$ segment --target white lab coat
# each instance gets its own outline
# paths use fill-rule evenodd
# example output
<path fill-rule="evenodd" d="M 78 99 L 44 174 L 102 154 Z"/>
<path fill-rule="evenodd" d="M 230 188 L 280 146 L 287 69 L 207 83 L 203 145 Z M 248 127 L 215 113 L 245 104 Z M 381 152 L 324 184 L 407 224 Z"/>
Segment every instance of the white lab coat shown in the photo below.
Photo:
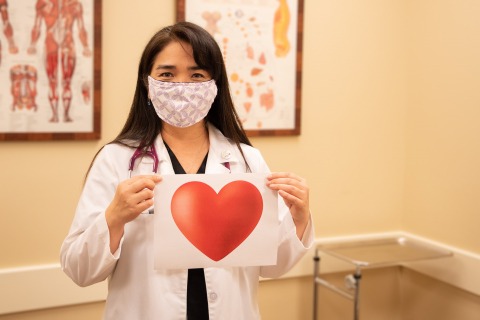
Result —
<path fill-rule="evenodd" d="M 109 233 L 105 217 L 105 210 L 113 198 L 118 184 L 129 177 L 128 168 L 133 149 L 116 144 L 112 144 L 104 147 L 95 160 L 85 184 L 70 231 L 61 248 L 61 266 L 65 273 L 80 286 L 86 286 L 109 279 L 107 299 L 104 318 L 110 320 L 165 320 L 186 320 L 187 269 L 161 270 L 153 270 L 153 215 L 143 214 L 125 226 L 125 232 L 119 248 L 113 255 L 109 248 Z M 251 320 L 260 319 L 257 301 L 257 292 L 259 277 L 277 277 L 288 271 L 307 251 L 312 244 L 315 237 L 311 220 L 301 242 L 297 237 L 294 223 L 283 201 L 279 196 L 279 219 L 281 233 L 279 236 L 277 265 L 260 267 L 239 267 L 205 268 L 205 274 L 210 320 Z M 244 161 L 236 145 L 223 136 L 215 127 L 209 125 L 210 148 L 205 173 L 229 173 L 224 163 L 229 161 L 231 173 L 246 173 Z M 258 150 L 246 145 L 241 146 L 252 172 L 269 172 L 267 165 Z M 174 174 L 173 168 L 160 135 L 155 144 L 160 162 L 158 173 L 163 174 Z M 133 175 L 151 174 L 153 161 L 146 157 L 137 161 Z"/>

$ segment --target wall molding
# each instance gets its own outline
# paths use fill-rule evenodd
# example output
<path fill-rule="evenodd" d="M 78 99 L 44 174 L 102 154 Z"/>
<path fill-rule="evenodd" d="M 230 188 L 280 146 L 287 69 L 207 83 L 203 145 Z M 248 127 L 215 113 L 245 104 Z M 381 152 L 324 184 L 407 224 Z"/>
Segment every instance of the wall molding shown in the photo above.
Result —
<path fill-rule="evenodd" d="M 403 266 L 424 274 L 474 294 L 480 296 L 480 254 L 478 254 L 421 237 L 416 235 L 404 232 L 403 234 L 407 237 L 452 251 L 453 255 L 447 258 L 429 260 L 412 263 L 404 263 Z"/>
<path fill-rule="evenodd" d="M 107 281 L 84 288 L 76 286 L 62 271 L 59 264 L 42 264 L 32 266 L 0 269 L 0 314 L 13 313 L 85 303 L 104 301 L 107 293 Z M 315 254 L 315 249 L 318 245 L 335 242 L 343 242 L 365 240 L 373 240 L 396 237 L 404 237 L 452 251 L 453 255 L 447 258 L 437 259 L 401 264 L 406 267 L 480 296 L 480 255 L 458 248 L 434 241 L 406 232 L 392 232 L 317 238 L 315 245 L 305 257 L 289 272 L 281 278 L 289 278 L 313 275 L 313 258 Z M 320 270 L 322 274 L 346 271 L 352 268 L 351 264 L 333 260 L 320 252 L 322 260 Z"/>
<path fill-rule="evenodd" d="M 107 292 L 107 281 L 83 288 L 79 287 L 65 275 L 61 269 L 60 264 L 45 264 L 32 266 L 15 268 L 0 269 L 0 315 L 4 314 L 28 311 L 77 304 L 101 301 L 105 299 Z"/>

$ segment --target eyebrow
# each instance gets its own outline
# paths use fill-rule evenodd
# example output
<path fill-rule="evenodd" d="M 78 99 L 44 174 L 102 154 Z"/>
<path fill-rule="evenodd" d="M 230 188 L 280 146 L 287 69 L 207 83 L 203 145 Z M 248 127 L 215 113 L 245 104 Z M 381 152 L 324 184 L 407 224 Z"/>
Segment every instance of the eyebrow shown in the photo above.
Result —
<path fill-rule="evenodd" d="M 176 69 L 176 66 L 172 65 L 159 65 L 155 67 L 155 70 L 165 69 L 170 70 Z M 203 70 L 207 71 L 205 69 L 199 66 L 195 65 L 195 66 L 188 67 L 188 70 Z"/>

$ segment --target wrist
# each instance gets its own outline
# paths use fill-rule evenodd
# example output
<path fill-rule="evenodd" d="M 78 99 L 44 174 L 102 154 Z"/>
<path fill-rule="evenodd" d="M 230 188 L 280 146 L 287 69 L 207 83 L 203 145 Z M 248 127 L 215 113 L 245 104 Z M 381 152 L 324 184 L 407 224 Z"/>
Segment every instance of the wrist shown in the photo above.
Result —
<path fill-rule="evenodd" d="M 123 229 L 125 224 L 118 216 L 114 214 L 113 210 L 109 207 L 105 212 L 105 217 L 107 225 L 110 231 L 110 232 L 115 231 L 122 231 L 123 233 Z"/>
<path fill-rule="evenodd" d="M 305 226 L 309 223 L 310 217 L 310 213 L 306 214 L 299 215 L 301 216 L 299 217 L 294 217 L 292 216 L 294 223 L 297 227 Z"/>

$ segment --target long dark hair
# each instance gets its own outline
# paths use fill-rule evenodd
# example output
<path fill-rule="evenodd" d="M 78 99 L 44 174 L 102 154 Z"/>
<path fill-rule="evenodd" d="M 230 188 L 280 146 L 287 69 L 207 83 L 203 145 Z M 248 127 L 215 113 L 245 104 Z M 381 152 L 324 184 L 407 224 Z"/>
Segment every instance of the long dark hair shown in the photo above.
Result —
<path fill-rule="evenodd" d="M 223 135 L 232 140 L 237 146 L 242 154 L 240 143 L 252 145 L 243 129 L 231 97 L 225 65 L 221 51 L 216 41 L 206 30 L 195 24 L 188 22 L 179 22 L 173 25 L 166 27 L 155 33 L 146 46 L 143 52 L 139 63 L 135 93 L 128 117 L 123 128 L 116 138 L 108 143 L 117 143 L 134 148 L 142 148 L 152 145 L 162 129 L 162 124 L 153 107 L 148 106 L 148 77 L 152 69 L 156 57 L 171 41 L 181 41 L 190 44 L 193 50 L 193 57 L 198 66 L 207 71 L 215 81 L 218 89 L 217 95 L 205 119 L 221 131 Z"/>

